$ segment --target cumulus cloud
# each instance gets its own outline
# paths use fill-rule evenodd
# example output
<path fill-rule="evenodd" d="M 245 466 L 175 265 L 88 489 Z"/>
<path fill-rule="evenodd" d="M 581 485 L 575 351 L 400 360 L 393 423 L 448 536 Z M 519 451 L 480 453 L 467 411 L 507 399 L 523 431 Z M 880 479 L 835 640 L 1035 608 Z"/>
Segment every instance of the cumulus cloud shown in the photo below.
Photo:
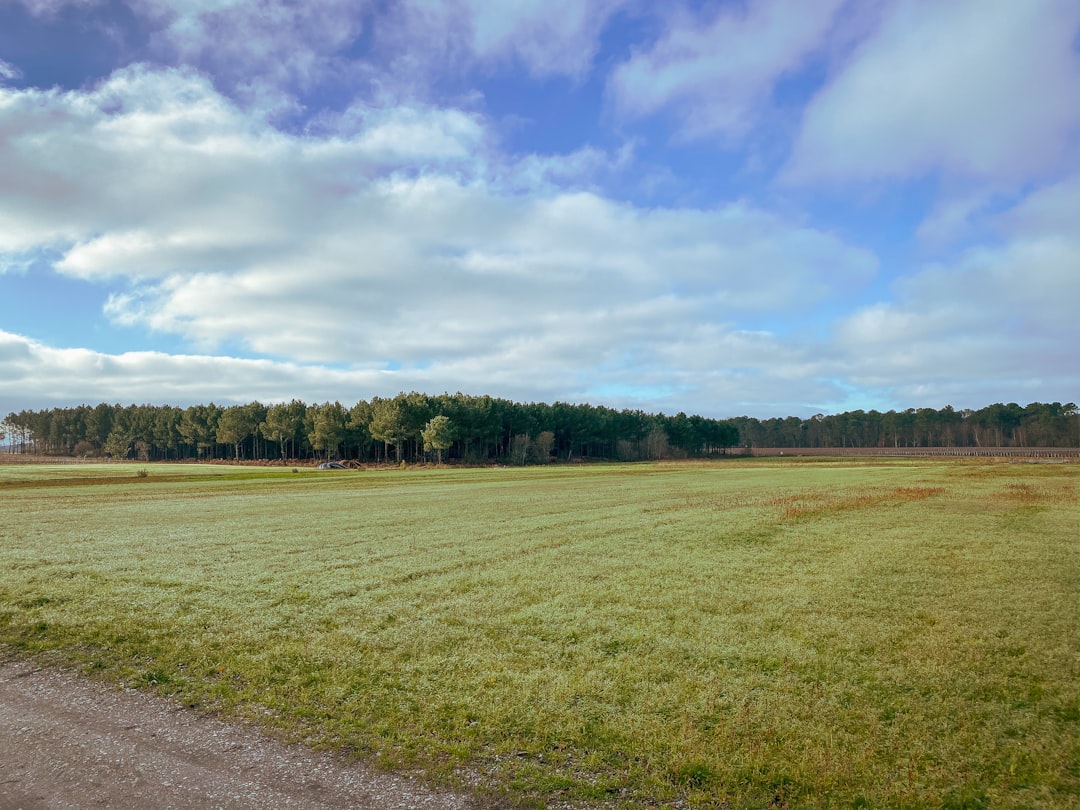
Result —
<path fill-rule="evenodd" d="M 1077 122 L 1080 63 L 1075 46 L 1080 9 L 1072 0 L 1034 0 L 1023 2 L 973 0 L 928 4 L 901 0 L 892 6 L 875 33 L 859 44 L 848 61 L 809 104 L 784 177 L 791 183 L 859 182 L 914 178 L 934 173 L 982 184 L 1015 183 L 1038 179 L 1072 159 Z"/>
<path fill-rule="evenodd" d="M 0 143 L 0 168 L 19 180 L 0 191 L 0 220 L 8 223 L 0 249 L 10 256 L 47 246 L 58 251 L 57 270 L 86 280 L 107 280 L 117 288 L 105 311 L 117 323 L 181 335 L 205 354 L 226 343 L 288 363 L 341 364 L 368 371 L 403 368 L 415 381 L 459 387 L 458 374 L 483 384 L 523 374 L 541 391 L 580 377 L 579 391 L 598 383 L 590 369 L 599 364 L 610 369 L 610 385 L 631 386 L 635 373 L 617 357 L 646 358 L 659 374 L 672 356 L 654 344 L 668 340 L 676 353 L 691 333 L 701 336 L 698 351 L 715 349 L 727 364 L 732 320 L 738 314 L 795 311 L 868 280 L 875 272 L 874 256 L 831 235 L 738 202 L 701 209 L 645 209 L 589 191 L 555 190 L 534 155 L 516 169 L 506 157 L 483 161 L 484 120 L 453 111 L 408 107 L 366 112 L 322 137 L 284 135 L 232 105 L 200 76 L 188 71 L 129 68 L 90 92 L 2 91 L 0 127 L 13 134 Z"/>
<path fill-rule="evenodd" d="M 478 184 L 463 185 L 447 177 L 393 178 L 359 188 L 318 230 L 297 234 L 275 255 L 258 255 L 228 271 L 217 269 L 221 256 L 213 255 L 213 265 L 182 272 L 194 256 L 179 237 L 152 245 L 156 260 L 175 264 L 161 282 L 143 285 L 112 300 L 109 311 L 116 319 L 181 334 L 207 345 L 238 338 L 260 353 L 301 359 L 424 364 L 433 359 L 508 352 L 522 341 L 554 352 L 579 319 L 592 323 L 591 332 L 577 336 L 566 348 L 580 365 L 596 362 L 608 347 L 655 339 L 664 308 L 642 311 L 641 304 L 672 296 L 685 303 L 684 324 L 764 310 L 781 311 L 820 300 L 838 287 L 867 280 L 875 267 L 871 257 L 819 232 L 795 227 L 764 213 L 738 206 L 712 211 L 644 211 L 583 192 L 540 197 L 501 195 Z M 144 243 L 116 242 L 98 267 L 146 266 Z M 62 269 L 81 260 L 83 247 L 77 245 L 59 265 Z M 270 316 L 289 310 L 285 328 Z"/>
<path fill-rule="evenodd" d="M 463 70 L 476 65 L 485 70 L 514 65 L 535 77 L 566 76 L 581 78 L 588 72 L 603 29 L 613 14 L 628 4 L 628 0 L 518 2 L 511 5 L 490 0 L 410 0 L 389 5 L 351 0 L 309 0 L 301 4 L 283 0 L 126 0 L 151 35 L 143 57 L 161 64 L 193 66 L 214 78 L 215 84 L 248 106 L 270 116 L 305 116 L 304 99 L 329 87 L 352 90 L 354 98 L 375 102 L 427 99 L 430 87 L 450 67 Z M 47 18 L 66 6 L 104 6 L 103 0 L 19 0 L 33 13 Z"/>
<path fill-rule="evenodd" d="M 525 339 L 498 358 L 464 357 L 429 368 L 398 370 L 338 367 L 206 354 L 181 355 L 142 351 L 112 354 L 77 348 L 55 347 L 0 329 L 0 373 L 6 384 L 0 403 L 0 417 L 11 411 L 103 402 L 185 405 L 214 401 L 220 404 L 287 401 L 297 397 L 309 403 L 338 400 L 348 405 L 373 396 L 392 396 L 401 391 L 461 391 L 490 394 L 518 401 L 552 401 L 545 372 L 551 370 L 564 376 L 562 399 L 671 413 L 679 409 L 723 418 L 749 410 L 761 415 L 763 403 L 775 403 L 775 413 L 814 412 L 805 405 L 838 399 L 837 386 L 814 378 L 814 367 L 797 365 L 800 348 L 781 345 L 768 335 L 733 332 L 717 328 L 696 336 L 705 343 L 674 345 L 664 354 L 673 362 L 703 351 L 741 352 L 742 364 L 728 368 L 713 366 L 672 376 L 648 365 L 631 368 L 624 357 L 613 357 L 612 367 L 601 372 L 572 371 L 545 352 L 535 353 Z M 777 370 L 762 365 L 772 354 L 789 356 L 790 368 Z M 793 398 L 793 383 L 799 383 L 799 395 L 809 400 Z"/>
<path fill-rule="evenodd" d="M 1078 10 L 1064 2 L 923 4 L 900 0 L 863 4 L 774 0 L 667 12 L 621 1 L 504 4 L 486 0 L 357 4 L 330 0 L 298 6 L 284 0 L 129 0 L 151 40 L 140 55 L 153 63 L 130 64 L 96 86 L 73 91 L 11 88 L 14 67 L 0 62 L 0 271 L 31 275 L 47 267 L 107 289 L 106 318 L 133 331 L 180 336 L 190 355 L 106 354 L 0 333 L 0 377 L 46 402 L 104 399 L 163 401 L 358 398 L 410 389 L 486 392 L 518 399 L 566 398 L 715 415 L 815 412 L 844 399 L 847 386 L 867 386 L 900 403 L 979 404 L 1005 397 L 1055 398 L 1075 388 L 1077 361 L 1076 121 Z M 783 179 L 818 193 L 827 184 L 907 181 L 929 175 L 930 203 L 901 191 L 905 221 L 894 230 L 922 240 L 921 266 L 896 268 L 897 246 L 875 233 L 897 276 L 881 300 L 842 314 L 877 272 L 875 254 L 823 228 L 831 214 L 734 178 L 723 168 L 675 188 L 682 202 L 647 206 L 611 195 L 643 160 L 658 161 L 654 142 L 603 149 L 582 139 L 561 153 L 501 151 L 497 130 L 483 113 L 481 76 L 584 77 L 615 64 L 606 89 L 617 121 L 675 120 L 675 139 L 709 139 L 727 149 L 760 136 L 777 109 L 808 97 L 823 65 L 826 81 L 807 109 Z M 616 20 L 663 24 L 658 38 L 626 53 Z M 42 16 L 96 0 L 21 0 Z M 986 239 L 951 254 L 949 242 L 973 233 Z M 701 143 L 671 161 L 673 179 L 687 153 L 697 160 Z M 257 359 L 217 356 L 238 350 Z"/>
<path fill-rule="evenodd" d="M 0 372 L 11 387 L 3 402 L 8 411 L 41 407 L 42 402 L 56 405 L 95 404 L 99 402 L 124 402 L 183 405 L 213 401 L 220 403 L 271 402 L 304 396 L 310 402 L 349 398 L 368 398 L 371 391 L 388 391 L 392 386 L 381 382 L 379 373 L 340 370 L 263 360 L 204 355 L 173 355 L 156 352 L 131 352 L 108 354 L 80 348 L 59 348 L 0 330 Z"/>
<path fill-rule="evenodd" d="M 364 82 L 362 66 L 354 65 L 341 54 L 363 33 L 374 3 L 337 0 L 306 0 L 301 4 L 277 0 L 255 3 L 232 0 L 195 1 L 173 0 L 137 0 L 137 7 L 169 22 L 156 37 L 155 47 L 160 54 L 184 64 L 194 64 L 214 75 L 217 81 L 248 102 L 271 112 L 297 111 L 298 105 L 293 99 L 328 82 Z"/>
<path fill-rule="evenodd" d="M 895 299 L 863 308 L 839 322 L 834 344 L 846 359 L 845 376 L 856 384 L 889 389 L 906 401 L 959 401 L 977 405 L 979 396 L 1000 399 L 1006 390 L 1016 399 L 1058 399 L 1062 394 L 1075 399 L 1080 385 L 1080 327 L 1075 314 L 1080 295 L 1080 247 L 1075 239 L 1077 184 L 1075 179 L 1036 190 L 997 220 L 1002 240 L 967 249 L 955 261 L 930 264 L 894 284 Z"/>
<path fill-rule="evenodd" d="M 565 76 L 581 78 L 589 69 L 604 25 L 629 0 L 554 0 L 505 3 L 488 0 L 409 0 L 389 5 L 349 0 L 314 0 L 300 4 L 279 0 L 268 0 L 255 4 L 241 0 L 131 0 L 135 9 L 157 27 L 153 46 L 158 59 L 200 66 L 242 100 L 271 112 L 299 112 L 298 97 L 324 84 L 353 87 L 358 97 L 396 101 L 428 97 L 428 88 L 449 65 L 459 67 L 478 65 L 486 69 L 516 63 L 534 77 Z"/>
<path fill-rule="evenodd" d="M 614 153 L 588 146 L 563 154 L 539 154 L 533 153 L 515 157 L 492 167 L 500 186 L 507 190 L 520 189 L 536 191 L 543 189 L 553 191 L 569 189 L 586 190 L 600 179 L 619 175 L 631 167 L 634 161 L 634 144 L 626 144 Z"/>
<path fill-rule="evenodd" d="M 682 137 L 690 139 L 716 135 L 733 141 L 750 131 L 770 99 L 775 83 L 784 75 L 801 67 L 809 55 L 820 46 L 842 0 L 803 3 L 790 0 L 766 0 L 743 6 L 723 6 L 710 17 L 703 13 L 676 13 L 663 36 L 650 49 L 635 53 L 612 73 L 608 88 L 618 114 L 625 119 L 643 118 L 665 111 L 678 117 Z"/>
<path fill-rule="evenodd" d="M 482 120 L 476 115 L 460 110 L 409 103 L 385 107 L 356 104 L 337 114 L 319 116 L 308 125 L 309 134 L 330 138 L 338 137 L 323 145 L 326 152 L 343 149 L 362 154 L 382 165 L 402 166 L 414 162 L 420 169 L 435 164 L 461 163 L 466 164 L 485 158 L 489 137 Z"/>
<path fill-rule="evenodd" d="M 368 28 L 375 3 L 352 0 L 306 0 L 303 4 L 284 0 L 121 0 L 132 31 L 138 31 L 127 59 L 159 65 L 189 66 L 213 77 L 216 86 L 263 115 L 276 118 L 305 116 L 301 96 L 333 86 L 355 85 L 358 90 L 371 90 L 372 65 L 345 54 Z M 65 9 L 83 25 L 92 25 L 101 32 L 116 30 L 112 18 L 119 13 L 120 4 L 111 0 L 13 0 L 47 22 Z"/>
<path fill-rule="evenodd" d="M 0 147 L 0 171 L 6 179 L 0 190 L 0 251 L 14 252 L 45 244 L 59 244 L 113 231 L 121 222 L 127 231 L 174 216 L 172 228 L 190 217 L 213 220 L 213 210 L 227 209 L 234 184 L 251 164 L 250 149 L 257 149 L 264 159 L 283 143 L 270 129 L 257 129 L 211 89 L 208 81 L 188 70 L 153 72 L 137 66 L 120 71 L 91 93 L 28 90 L 0 92 L 0 129 L 5 135 Z"/>

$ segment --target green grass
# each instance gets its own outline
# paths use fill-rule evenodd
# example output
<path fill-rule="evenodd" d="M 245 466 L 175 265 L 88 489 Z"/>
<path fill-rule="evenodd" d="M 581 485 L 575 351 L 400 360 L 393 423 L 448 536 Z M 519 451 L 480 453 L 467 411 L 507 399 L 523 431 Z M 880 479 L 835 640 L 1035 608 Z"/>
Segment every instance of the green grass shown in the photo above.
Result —
<path fill-rule="evenodd" d="M 421 769 L 433 779 L 478 784 L 508 800 L 541 805 L 564 801 L 617 806 L 1077 808 L 1080 565 L 1077 466 L 945 461 L 736 460 L 723 463 L 320 473 L 258 468 L 140 465 L 0 468 L 0 643 L 178 696 L 191 705 L 257 719 L 292 738 L 356 752 L 392 767 Z"/>

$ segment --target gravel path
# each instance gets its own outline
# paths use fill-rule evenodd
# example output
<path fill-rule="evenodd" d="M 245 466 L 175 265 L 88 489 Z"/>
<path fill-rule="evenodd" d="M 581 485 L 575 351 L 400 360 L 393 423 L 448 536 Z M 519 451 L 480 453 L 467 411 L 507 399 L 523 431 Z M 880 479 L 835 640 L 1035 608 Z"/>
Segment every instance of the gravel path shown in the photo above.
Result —
<path fill-rule="evenodd" d="M 479 807 L 480 803 L 462 794 L 435 791 L 410 778 L 378 771 L 362 763 L 273 740 L 248 725 L 222 722 L 186 709 L 169 700 L 138 691 L 85 680 L 67 672 L 38 668 L 29 661 L 0 661 L 0 810 L 19 808 L 251 808 L 345 808 L 454 810 Z"/>

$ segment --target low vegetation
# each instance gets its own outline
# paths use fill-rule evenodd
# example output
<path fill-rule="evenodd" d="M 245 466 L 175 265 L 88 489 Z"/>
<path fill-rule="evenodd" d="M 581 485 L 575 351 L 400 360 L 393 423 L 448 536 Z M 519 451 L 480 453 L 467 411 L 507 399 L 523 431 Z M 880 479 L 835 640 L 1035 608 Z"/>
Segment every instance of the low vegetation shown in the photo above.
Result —
<path fill-rule="evenodd" d="M 1076 808 L 1079 791 L 1077 466 L 929 460 L 869 461 L 732 459 L 727 462 L 359 472 L 178 465 L 98 465 L 0 467 L 4 540 L 0 547 L 0 640 L 9 650 L 47 656 L 95 674 L 152 688 L 204 709 L 256 719 L 292 738 L 349 751 L 395 768 L 419 768 L 432 779 L 471 784 L 522 806 L 572 803 L 618 807 L 823 807 Z"/>

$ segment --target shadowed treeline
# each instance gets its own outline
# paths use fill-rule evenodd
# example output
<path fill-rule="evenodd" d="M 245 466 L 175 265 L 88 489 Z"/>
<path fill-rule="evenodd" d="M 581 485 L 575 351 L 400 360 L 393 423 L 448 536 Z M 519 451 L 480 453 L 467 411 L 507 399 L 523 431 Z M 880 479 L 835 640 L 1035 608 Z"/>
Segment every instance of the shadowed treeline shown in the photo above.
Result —
<path fill-rule="evenodd" d="M 720 453 L 738 443 L 738 432 L 731 422 L 681 414 L 673 416 L 579 404 L 516 403 L 488 396 L 408 394 L 359 402 L 348 409 L 338 402 L 309 405 L 297 400 L 266 406 L 257 402 L 236 406 L 194 405 L 185 409 L 166 405 L 87 405 L 8 414 L 0 432 L 8 432 L 8 445 L 18 452 L 156 460 L 203 459 L 279 459 L 344 458 L 371 461 L 415 461 L 438 457 L 473 463 L 493 461 L 521 464 L 585 458 L 623 460 L 699 457 Z"/>
<path fill-rule="evenodd" d="M 973 448 L 1074 447 L 1080 444 L 1080 419 L 1075 403 L 994 404 L 976 411 L 926 408 L 884 412 L 859 410 L 830 416 L 717 420 L 680 413 L 673 416 L 579 404 L 516 403 L 487 396 L 450 395 L 428 396 L 416 392 L 358 402 L 349 409 L 337 402 L 309 405 L 297 400 L 266 406 L 257 402 L 235 406 L 194 405 L 185 409 L 166 405 L 86 405 L 9 414 L 0 428 L 13 452 L 150 460 L 347 458 L 365 461 L 416 461 L 438 458 L 474 463 L 494 461 L 516 464 L 582 459 L 638 460 L 701 457 L 727 452 L 728 448 Z"/>
<path fill-rule="evenodd" d="M 1076 447 L 1080 442 L 1080 420 L 1076 404 L 1055 402 L 1050 404 L 1034 403 L 1022 407 L 1017 404 L 993 404 L 978 410 L 954 410 L 950 405 L 938 410 L 927 408 L 883 412 L 858 410 L 829 416 L 819 414 L 808 419 L 794 417 L 760 420 L 744 416 L 732 420 L 740 432 L 740 445 L 746 447 L 777 448 L 829 448 L 1010 447 Z"/>

